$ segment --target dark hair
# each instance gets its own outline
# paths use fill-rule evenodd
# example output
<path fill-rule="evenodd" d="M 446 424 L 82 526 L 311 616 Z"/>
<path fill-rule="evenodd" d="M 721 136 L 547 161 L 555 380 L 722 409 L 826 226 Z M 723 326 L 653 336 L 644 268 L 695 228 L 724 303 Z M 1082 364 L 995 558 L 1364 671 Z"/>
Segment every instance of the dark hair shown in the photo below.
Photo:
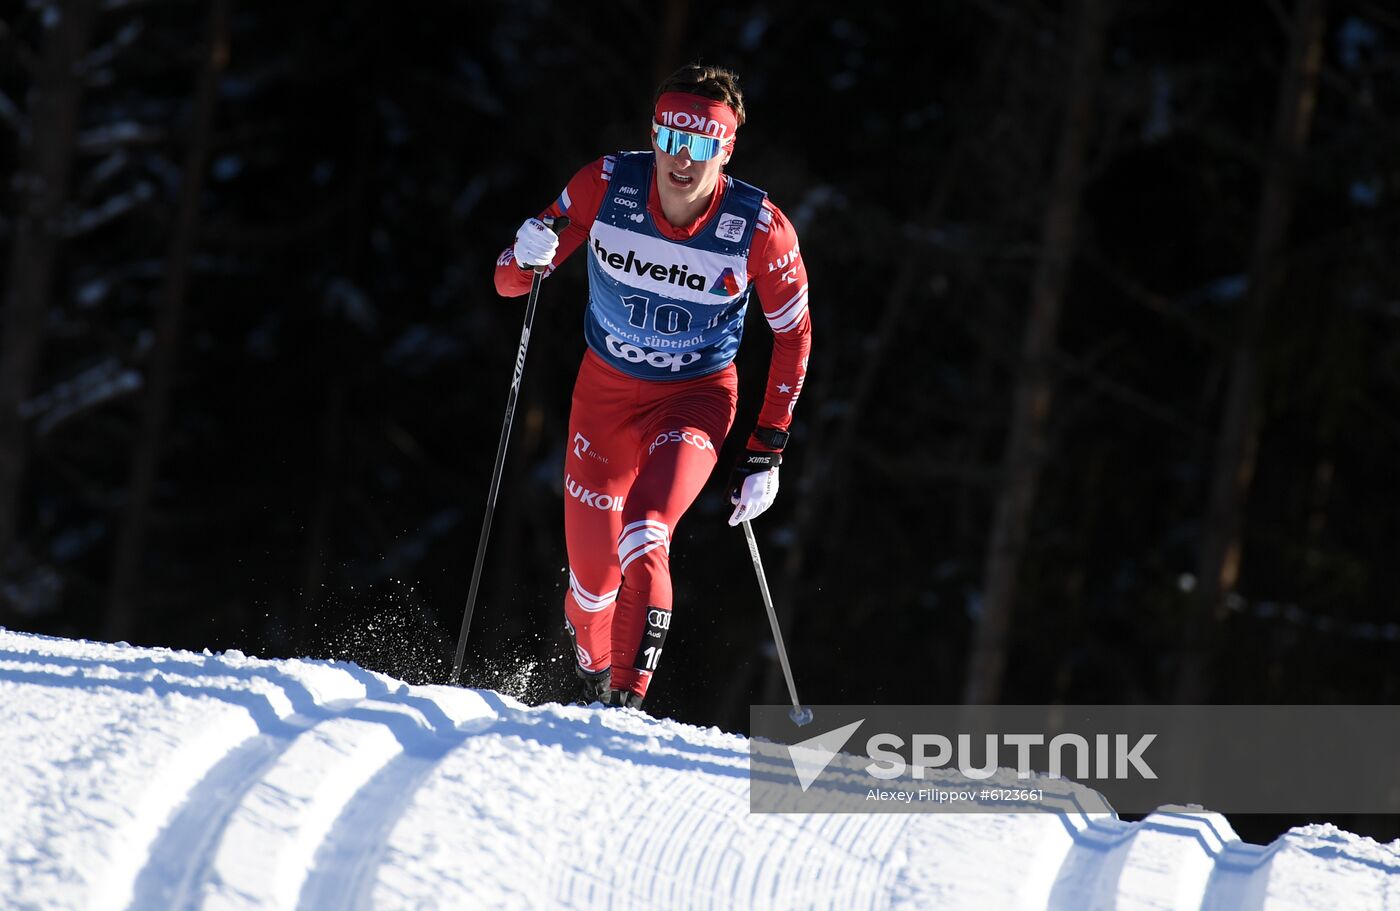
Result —
<path fill-rule="evenodd" d="M 653 104 L 664 94 L 670 92 L 683 92 L 723 102 L 734 111 L 738 125 L 742 126 L 745 121 L 745 112 L 742 92 L 738 84 L 739 76 L 732 71 L 721 67 L 696 64 L 686 64 L 662 81 L 656 92 Z"/>

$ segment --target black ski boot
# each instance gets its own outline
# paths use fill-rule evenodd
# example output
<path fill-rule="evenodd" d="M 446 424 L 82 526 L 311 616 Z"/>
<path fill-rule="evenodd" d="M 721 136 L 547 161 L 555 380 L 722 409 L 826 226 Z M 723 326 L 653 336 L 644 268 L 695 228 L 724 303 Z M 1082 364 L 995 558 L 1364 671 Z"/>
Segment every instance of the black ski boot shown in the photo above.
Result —
<path fill-rule="evenodd" d="M 599 672 L 588 672 L 577 666 L 575 671 L 582 683 L 580 694 L 580 703 L 584 705 L 595 703 L 610 704 L 611 667 Z"/>
<path fill-rule="evenodd" d="M 628 707 L 640 710 L 644 697 L 639 694 L 626 690 L 612 689 L 608 695 L 607 705 L 615 707 Z"/>

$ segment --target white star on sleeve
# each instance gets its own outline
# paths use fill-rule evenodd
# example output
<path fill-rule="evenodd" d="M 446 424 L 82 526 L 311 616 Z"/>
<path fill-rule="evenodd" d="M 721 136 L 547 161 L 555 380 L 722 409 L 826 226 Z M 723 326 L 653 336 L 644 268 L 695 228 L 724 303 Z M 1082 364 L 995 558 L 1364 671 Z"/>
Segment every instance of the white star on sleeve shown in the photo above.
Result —
<path fill-rule="evenodd" d="M 777 388 L 778 392 L 786 394 L 792 392 L 792 387 L 786 384 L 779 384 Z"/>

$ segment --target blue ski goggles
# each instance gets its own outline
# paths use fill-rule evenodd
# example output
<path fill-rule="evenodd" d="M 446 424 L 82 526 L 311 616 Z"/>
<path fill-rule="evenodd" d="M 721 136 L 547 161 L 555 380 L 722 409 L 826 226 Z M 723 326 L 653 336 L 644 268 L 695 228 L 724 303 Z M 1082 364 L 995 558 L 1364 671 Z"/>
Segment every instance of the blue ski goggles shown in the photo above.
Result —
<path fill-rule="evenodd" d="M 715 137 L 682 131 L 660 125 L 653 121 L 653 131 L 658 147 L 668 155 L 677 155 L 684 147 L 692 160 L 698 162 L 708 161 L 718 155 L 723 146 L 723 142 Z"/>

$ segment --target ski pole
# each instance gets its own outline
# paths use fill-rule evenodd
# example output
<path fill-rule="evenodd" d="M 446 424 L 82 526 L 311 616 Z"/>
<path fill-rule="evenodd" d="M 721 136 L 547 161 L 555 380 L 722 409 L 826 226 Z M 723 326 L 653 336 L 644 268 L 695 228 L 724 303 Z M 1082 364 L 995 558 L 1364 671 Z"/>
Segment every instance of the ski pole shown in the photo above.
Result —
<path fill-rule="evenodd" d="M 803 707 L 798 698 L 794 680 L 784 645 L 779 624 L 768 587 L 759 552 L 757 542 L 749 521 L 745 520 L 741 523 L 744 529 L 760 589 L 772 628 L 776 647 L 793 706 L 789 716 L 797 726 L 803 726 L 812 721 L 813 714 L 810 708 Z"/>
<path fill-rule="evenodd" d="M 503 467 L 522 379 L 530 334 L 542 280 L 547 266 L 535 266 L 521 335 L 491 482 L 471 581 L 449 684 L 458 685 L 461 675 L 472 614 L 478 593 L 492 520 L 503 471 Z M 570 223 L 567 215 L 543 220 L 557 234 L 561 234 Z"/>

